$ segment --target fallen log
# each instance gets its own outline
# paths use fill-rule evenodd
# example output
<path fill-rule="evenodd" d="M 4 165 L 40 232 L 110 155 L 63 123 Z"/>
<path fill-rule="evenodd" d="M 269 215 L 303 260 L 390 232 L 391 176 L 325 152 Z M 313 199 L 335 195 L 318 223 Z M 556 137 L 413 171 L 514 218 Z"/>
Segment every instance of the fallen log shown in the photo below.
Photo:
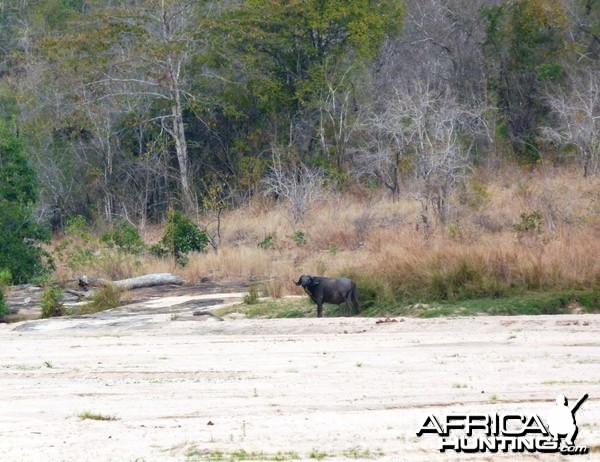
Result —
<path fill-rule="evenodd" d="M 84 275 L 79 278 L 79 286 L 84 290 L 88 290 L 92 287 L 101 287 L 111 285 L 123 290 L 130 290 L 140 288 L 172 284 L 176 285 L 180 285 L 184 282 L 181 277 L 168 273 L 155 273 L 122 280 L 112 281 L 100 278 L 89 278 Z"/>

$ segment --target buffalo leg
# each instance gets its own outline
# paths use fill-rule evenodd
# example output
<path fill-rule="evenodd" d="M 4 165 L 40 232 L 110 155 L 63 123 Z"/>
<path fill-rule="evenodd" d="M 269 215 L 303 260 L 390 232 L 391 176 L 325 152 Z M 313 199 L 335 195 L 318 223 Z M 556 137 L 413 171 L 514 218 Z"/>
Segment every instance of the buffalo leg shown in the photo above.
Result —
<path fill-rule="evenodd" d="M 317 306 L 317 315 L 319 318 L 323 316 L 323 307 L 322 303 L 318 303 Z"/>
<path fill-rule="evenodd" d="M 348 315 L 350 318 L 353 314 L 353 310 L 352 308 L 353 304 L 352 304 L 350 296 L 347 296 L 345 302 L 348 308 Z"/>

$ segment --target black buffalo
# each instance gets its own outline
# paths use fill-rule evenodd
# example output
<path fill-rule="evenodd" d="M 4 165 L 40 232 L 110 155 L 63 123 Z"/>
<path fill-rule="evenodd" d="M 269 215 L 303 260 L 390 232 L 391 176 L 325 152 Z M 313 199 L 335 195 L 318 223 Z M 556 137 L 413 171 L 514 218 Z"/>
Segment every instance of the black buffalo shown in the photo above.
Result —
<path fill-rule="evenodd" d="M 339 305 L 345 302 L 348 308 L 348 316 L 352 316 L 353 308 L 358 312 L 359 308 L 357 297 L 357 292 L 356 285 L 350 278 L 341 278 L 337 279 L 322 277 L 316 277 L 308 275 L 301 275 L 298 282 L 293 282 L 298 286 L 302 286 L 306 292 L 317 305 L 317 313 L 318 317 L 323 317 L 323 303 L 329 303 Z"/>

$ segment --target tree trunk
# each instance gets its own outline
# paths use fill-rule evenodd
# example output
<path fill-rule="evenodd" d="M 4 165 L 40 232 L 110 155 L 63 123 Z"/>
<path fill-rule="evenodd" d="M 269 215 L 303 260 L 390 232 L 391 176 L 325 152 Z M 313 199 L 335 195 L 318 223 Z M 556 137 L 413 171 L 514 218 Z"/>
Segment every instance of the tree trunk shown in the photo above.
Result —
<path fill-rule="evenodd" d="M 171 100 L 172 125 L 171 130 L 171 134 L 174 140 L 179 167 L 180 175 L 181 192 L 183 197 L 183 209 L 188 214 L 194 213 L 196 208 L 189 177 L 189 164 L 187 144 L 183 119 L 183 111 L 181 101 L 180 74 L 181 66 L 181 57 L 174 56 L 169 53 L 166 60 L 166 66 L 168 86 Z M 171 43 L 173 31 L 169 16 L 163 2 L 162 7 L 162 29 L 164 43 Z"/>
<path fill-rule="evenodd" d="M 181 277 L 168 273 L 156 273 L 117 281 L 110 281 L 105 279 L 97 278 L 90 279 L 85 276 L 79 278 L 79 286 L 87 290 L 91 286 L 105 286 L 111 284 L 120 289 L 125 290 L 130 290 L 139 288 L 156 286 L 161 285 L 175 284 L 178 285 L 183 284 L 183 280 Z"/>

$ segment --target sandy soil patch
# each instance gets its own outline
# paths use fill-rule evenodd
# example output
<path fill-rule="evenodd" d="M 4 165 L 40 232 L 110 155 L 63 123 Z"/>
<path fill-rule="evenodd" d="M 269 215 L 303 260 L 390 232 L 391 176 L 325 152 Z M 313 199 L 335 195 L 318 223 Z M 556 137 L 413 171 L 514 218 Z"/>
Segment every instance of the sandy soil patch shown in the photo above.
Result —
<path fill-rule="evenodd" d="M 532 460 L 600 460 L 600 315 L 485 317 L 421 320 L 407 318 L 378 323 L 376 319 L 346 318 L 263 320 L 231 319 L 221 322 L 209 317 L 192 317 L 189 305 L 186 311 L 144 313 L 128 311 L 69 319 L 57 319 L 0 326 L 2 354 L 0 361 L 0 443 L 3 460 L 130 461 L 264 459 L 278 459 L 495 460 L 499 455 L 439 454 L 437 436 L 415 436 L 428 414 L 516 412 L 544 414 L 562 392 L 573 402 L 585 392 L 590 395 L 576 415 L 580 429 L 577 444 L 591 447 L 589 456 L 532 455 Z M 114 420 L 81 419 L 85 412 Z"/>

